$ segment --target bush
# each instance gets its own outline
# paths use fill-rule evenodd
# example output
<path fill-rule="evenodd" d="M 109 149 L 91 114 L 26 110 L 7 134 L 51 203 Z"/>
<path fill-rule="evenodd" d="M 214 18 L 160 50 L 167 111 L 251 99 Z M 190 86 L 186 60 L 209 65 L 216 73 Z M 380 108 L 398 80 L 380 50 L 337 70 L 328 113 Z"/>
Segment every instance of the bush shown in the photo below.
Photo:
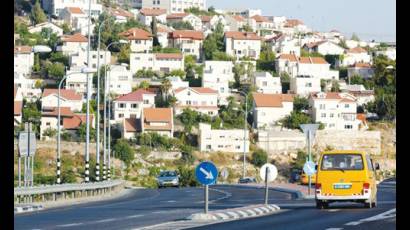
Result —
<path fill-rule="evenodd" d="M 252 158 L 251 163 L 258 167 L 260 167 L 267 162 L 267 154 L 264 150 L 260 149 L 258 149 L 252 153 Z"/>
<path fill-rule="evenodd" d="M 127 164 L 127 166 L 129 165 L 134 158 L 134 149 L 129 145 L 128 141 L 124 139 L 121 139 L 117 141 L 113 148 L 113 152 L 123 161 Z"/>
<path fill-rule="evenodd" d="M 76 176 L 73 170 L 69 170 L 66 172 L 62 171 L 62 183 L 76 183 L 77 181 Z"/>
<path fill-rule="evenodd" d="M 48 128 L 45 130 L 44 129 L 43 136 L 54 137 L 56 135 L 57 131 L 56 129 Z"/>
<path fill-rule="evenodd" d="M 180 185 L 185 187 L 190 186 L 197 186 L 200 184 L 196 181 L 195 174 L 195 169 L 181 166 L 178 167 L 178 172 L 180 176 Z"/>

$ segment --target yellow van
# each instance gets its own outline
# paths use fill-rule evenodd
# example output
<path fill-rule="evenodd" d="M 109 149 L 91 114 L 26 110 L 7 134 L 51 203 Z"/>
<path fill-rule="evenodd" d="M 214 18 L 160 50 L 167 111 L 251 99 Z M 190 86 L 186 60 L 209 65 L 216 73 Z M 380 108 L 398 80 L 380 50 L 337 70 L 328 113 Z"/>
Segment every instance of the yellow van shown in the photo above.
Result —
<path fill-rule="evenodd" d="M 376 207 L 377 203 L 377 190 L 375 170 L 379 170 L 378 162 L 374 165 L 369 155 L 362 151 L 348 150 L 339 150 L 337 151 L 327 151 L 322 153 L 317 166 L 315 193 L 316 207 L 320 209 L 327 208 L 330 203 L 338 201 L 353 202 L 359 202 L 364 204 L 368 208 Z"/>

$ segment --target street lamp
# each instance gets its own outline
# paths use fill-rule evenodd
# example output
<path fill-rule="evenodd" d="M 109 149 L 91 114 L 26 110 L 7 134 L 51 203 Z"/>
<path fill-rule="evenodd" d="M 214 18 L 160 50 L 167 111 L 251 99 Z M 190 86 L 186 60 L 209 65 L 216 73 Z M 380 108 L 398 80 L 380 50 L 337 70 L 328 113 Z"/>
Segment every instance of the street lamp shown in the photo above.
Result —
<path fill-rule="evenodd" d="M 80 72 L 73 72 L 64 76 L 61 80 L 58 87 L 58 106 L 57 104 L 58 110 L 58 125 L 57 144 L 57 184 L 59 184 L 61 183 L 60 174 L 61 173 L 60 170 L 61 164 L 60 160 L 61 154 L 60 141 L 61 135 L 60 131 L 61 129 L 61 125 L 60 118 L 61 120 L 60 103 L 60 93 L 62 84 L 65 79 L 69 76 L 73 74 L 83 73 L 88 74 L 97 72 L 95 70 L 95 69 L 88 68 L 86 67 L 87 68 L 82 68 Z"/>
<path fill-rule="evenodd" d="M 103 180 L 107 179 L 106 178 L 106 173 L 107 153 L 107 145 L 109 146 L 108 149 L 108 167 L 108 178 L 110 178 L 110 154 L 109 156 L 110 150 L 110 145 L 109 141 L 107 144 L 107 95 L 107 91 L 109 87 L 109 84 L 107 84 L 107 57 L 105 54 L 104 65 L 104 69 L 105 73 L 104 78 L 104 121 L 103 126 L 104 130 L 103 135 L 104 135 L 103 142 L 103 159 L 104 157 L 103 166 Z M 107 52 L 110 46 L 116 44 L 128 44 L 128 42 L 124 40 L 118 40 L 120 41 L 110 43 L 106 48 L 106 52 Z M 108 135 L 110 135 L 110 125 L 108 122 Z M 109 109 L 108 119 L 109 121 L 110 117 L 110 111 Z"/>
<path fill-rule="evenodd" d="M 232 90 L 232 92 L 236 92 L 242 94 L 245 98 L 245 107 L 244 124 L 244 136 L 243 138 L 244 142 L 243 159 L 243 177 L 241 178 L 245 178 L 246 172 L 245 168 L 246 160 L 246 139 L 247 121 L 247 102 L 248 102 L 247 98 L 247 94 L 245 92 L 236 90 Z"/>

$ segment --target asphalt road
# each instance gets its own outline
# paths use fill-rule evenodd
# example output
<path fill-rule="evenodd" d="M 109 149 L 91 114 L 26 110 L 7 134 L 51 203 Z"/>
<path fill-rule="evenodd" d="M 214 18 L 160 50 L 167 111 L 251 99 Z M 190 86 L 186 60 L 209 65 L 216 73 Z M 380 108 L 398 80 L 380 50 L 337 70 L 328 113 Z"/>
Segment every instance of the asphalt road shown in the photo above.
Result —
<path fill-rule="evenodd" d="M 108 201 L 103 201 L 77 205 L 68 207 L 51 209 L 32 213 L 17 214 L 14 218 L 14 229 L 97 229 L 101 230 L 110 229 L 128 229 L 145 226 L 153 225 L 164 222 L 181 219 L 186 217 L 193 213 L 197 213 L 203 210 L 204 188 L 167 188 L 165 189 L 142 189 L 136 190 L 126 197 Z M 246 187 L 214 185 L 216 186 L 210 186 L 209 199 L 209 210 L 232 208 L 246 205 L 263 203 L 264 194 L 264 190 Z M 292 194 L 280 192 L 270 191 L 270 202 L 274 203 L 280 200 L 286 200 L 291 201 Z"/>
<path fill-rule="evenodd" d="M 215 230 L 222 229 L 236 229 L 234 230 L 256 229 L 260 230 L 265 229 L 296 230 L 301 229 L 305 230 L 308 229 L 323 230 L 330 229 L 334 230 L 347 229 L 351 230 L 368 229 L 381 229 L 385 230 L 392 229 L 396 229 L 395 205 L 396 197 L 396 189 L 395 184 L 381 183 L 378 187 L 378 207 L 371 209 L 364 208 L 362 204 L 348 203 L 338 203 L 330 204 L 329 209 L 321 210 L 316 209 L 313 202 L 304 202 L 306 203 L 278 201 L 274 203 L 281 207 L 281 211 L 275 214 L 256 218 L 250 218 L 234 221 L 204 226 L 192 229 L 204 230 L 209 229 Z"/>

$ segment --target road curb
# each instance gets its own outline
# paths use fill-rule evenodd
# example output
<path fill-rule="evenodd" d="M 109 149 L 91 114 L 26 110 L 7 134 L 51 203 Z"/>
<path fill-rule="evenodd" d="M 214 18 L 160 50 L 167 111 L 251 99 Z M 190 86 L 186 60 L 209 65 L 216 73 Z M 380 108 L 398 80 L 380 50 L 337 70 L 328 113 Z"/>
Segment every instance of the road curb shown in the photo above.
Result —
<path fill-rule="evenodd" d="M 207 214 L 201 213 L 197 213 L 193 214 L 186 218 L 186 220 L 204 221 L 213 220 L 227 220 L 244 218 L 268 214 L 280 210 L 279 206 L 272 204 L 267 205 L 255 205 L 238 208 L 222 210 L 212 211 Z"/>
<path fill-rule="evenodd" d="M 41 205 L 28 205 L 24 206 L 14 207 L 14 214 L 27 212 L 31 212 L 41 210 L 43 209 L 43 206 Z"/>

